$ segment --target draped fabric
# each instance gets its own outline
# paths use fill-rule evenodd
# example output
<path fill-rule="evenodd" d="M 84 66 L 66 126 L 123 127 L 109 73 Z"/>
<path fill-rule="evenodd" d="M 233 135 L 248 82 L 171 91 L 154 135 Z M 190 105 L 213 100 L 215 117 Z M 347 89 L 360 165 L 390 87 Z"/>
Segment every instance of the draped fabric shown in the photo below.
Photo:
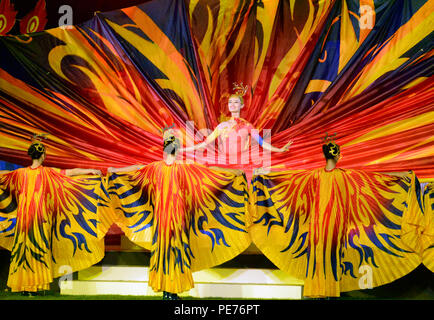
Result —
<path fill-rule="evenodd" d="M 425 227 L 422 211 L 422 192 L 418 181 L 414 173 L 403 178 L 382 174 L 349 169 L 335 169 L 329 172 L 322 168 L 313 170 L 294 170 L 271 173 L 254 177 L 252 197 L 254 208 L 250 231 L 254 243 L 274 264 L 294 277 L 304 280 L 304 296 L 313 297 L 339 296 L 341 292 L 376 287 L 390 282 L 407 274 L 420 264 L 422 255 L 421 236 Z"/>
<path fill-rule="evenodd" d="M 247 212 L 248 195 L 246 178 L 195 164 L 186 164 L 178 162 L 169 165 L 162 161 L 156 161 L 137 171 L 109 175 L 109 190 L 112 199 L 114 221 L 131 241 L 151 251 L 149 278 L 149 284 L 155 292 L 164 291 L 175 293 L 186 291 L 194 287 L 192 272 L 214 266 L 229 260 L 244 251 L 252 241 L 247 232 L 249 224 Z"/>
<path fill-rule="evenodd" d="M 317 156 L 323 134 L 337 132 L 343 155 L 342 165 L 347 168 L 371 171 L 404 171 L 412 168 L 422 180 L 434 179 L 434 111 L 432 26 L 434 7 L 433 1 L 337 0 L 222 1 L 216 0 L 155 0 L 133 7 L 97 14 L 90 21 L 71 27 L 61 27 L 26 35 L 0 37 L 0 159 L 26 166 L 28 142 L 33 133 L 49 132 L 47 165 L 61 167 L 93 167 L 102 169 L 140 163 L 148 164 L 161 158 L 161 128 L 174 122 L 189 143 L 200 143 L 222 121 L 228 118 L 227 99 L 236 80 L 249 86 L 241 116 L 264 136 L 271 132 L 270 143 L 280 148 L 291 138 L 294 142 L 290 152 L 270 154 L 272 164 L 292 169 L 316 169 L 323 160 Z"/>
<path fill-rule="evenodd" d="M 425 229 L 423 233 L 422 242 L 423 250 L 423 264 L 434 273 L 434 186 L 432 183 L 427 185 L 424 191 L 424 207 L 425 225 Z"/>
<path fill-rule="evenodd" d="M 14 291 L 28 291 L 47 290 L 54 278 L 65 274 L 84 269 L 100 261 L 104 255 L 104 236 L 111 223 L 99 215 L 98 206 L 108 206 L 108 196 L 102 184 L 100 177 L 86 176 L 68 177 L 60 173 L 60 169 L 55 169 L 41 166 L 34 169 L 30 167 L 23 168 L 0 175 L 0 245 L 11 251 L 11 258 L 8 281 L 7 285 Z"/>

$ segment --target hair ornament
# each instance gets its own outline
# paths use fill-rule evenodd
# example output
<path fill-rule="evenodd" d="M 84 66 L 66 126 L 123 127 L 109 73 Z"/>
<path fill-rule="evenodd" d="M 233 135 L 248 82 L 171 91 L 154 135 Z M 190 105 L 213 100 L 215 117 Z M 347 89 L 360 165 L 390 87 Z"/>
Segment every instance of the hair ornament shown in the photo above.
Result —
<path fill-rule="evenodd" d="M 41 139 L 47 139 L 47 135 L 48 137 L 49 133 L 39 133 L 41 134 L 34 133 L 31 139 L 32 143 L 34 142 L 41 141 L 43 140 Z"/>
<path fill-rule="evenodd" d="M 235 94 L 241 97 L 242 97 L 246 94 L 248 89 L 248 85 L 244 86 L 242 82 L 239 84 L 236 82 L 234 82 L 233 85 L 234 86 L 233 89 L 235 92 Z"/>
<path fill-rule="evenodd" d="M 164 132 L 171 129 L 175 127 L 175 123 L 171 123 L 173 124 L 169 126 L 166 126 L 162 129 L 161 130 L 164 135 Z"/>
<path fill-rule="evenodd" d="M 332 134 L 334 135 L 329 136 L 327 132 L 326 133 L 325 137 L 321 138 L 321 140 L 322 140 L 324 144 L 326 144 L 330 142 L 335 142 L 335 138 L 337 135 L 337 133 Z"/>

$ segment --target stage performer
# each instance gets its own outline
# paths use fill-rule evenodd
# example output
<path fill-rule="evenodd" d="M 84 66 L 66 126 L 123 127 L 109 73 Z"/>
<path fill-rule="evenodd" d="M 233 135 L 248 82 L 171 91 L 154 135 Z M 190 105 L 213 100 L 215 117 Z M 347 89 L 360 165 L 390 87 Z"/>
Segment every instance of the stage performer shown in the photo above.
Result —
<path fill-rule="evenodd" d="M 3 171 L 0 177 L 0 246 L 11 251 L 10 265 L 7 286 L 11 288 L 11 292 L 20 292 L 24 295 L 35 295 L 39 291 L 50 290 L 50 284 L 54 278 L 86 268 L 98 262 L 104 255 L 104 249 L 102 224 L 97 211 L 98 204 L 108 205 L 108 193 L 104 204 L 100 170 L 79 168 L 62 170 L 43 166 L 46 155 L 45 145 L 36 139 L 28 148 L 28 154 L 32 160 L 32 164 L 27 167 L 9 171 Z M 81 177 L 71 177 L 77 175 Z"/>
<path fill-rule="evenodd" d="M 304 280 L 304 297 L 339 297 L 342 292 L 376 287 L 393 281 L 405 275 L 417 267 L 421 262 L 421 252 L 420 235 L 424 225 L 421 204 L 420 186 L 414 172 L 385 174 L 354 170 L 335 168 L 340 156 L 340 146 L 332 139 L 326 136 L 323 151 L 326 161 L 325 167 L 313 170 L 292 170 L 262 174 L 261 170 L 256 171 L 253 179 L 252 204 L 254 209 L 250 231 L 254 243 L 274 264 L 294 277 Z"/>
<path fill-rule="evenodd" d="M 422 239 L 423 253 L 423 264 L 430 270 L 434 273 L 434 183 L 432 182 L 425 187 L 424 194 L 424 213 L 425 227 L 423 233 Z"/>
<path fill-rule="evenodd" d="M 241 84 L 234 83 L 234 89 L 236 93 L 229 96 L 228 103 L 228 109 L 231 114 L 230 119 L 219 124 L 212 133 L 208 136 L 204 142 L 195 145 L 180 149 L 180 152 L 192 152 L 198 150 L 203 149 L 212 143 L 217 139 L 217 149 L 218 153 L 216 163 L 222 166 L 245 170 L 249 182 L 254 167 L 258 167 L 258 163 L 253 167 L 254 162 L 263 160 L 264 159 L 255 158 L 255 154 L 252 150 L 252 138 L 264 149 L 270 152 L 276 152 L 280 153 L 288 151 L 293 142 L 291 140 L 281 148 L 275 147 L 263 140 L 251 123 L 240 117 L 241 111 L 244 107 L 244 103 L 243 96 L 246 94 L 248 87 Z"/>
<path fill-rule="evenodd" d="M 178 294 L 189 290 L 194 287 L 192 272 L 212 267 L 231 259 L 245 250 L 251 244 L 246 218 L 246 206 L 248 199 L 247 183 L 242 171 L 213 167 L 207 167 L 194 163 L 188 164 L 176 159 L 180 146 L 180 142 L 172 129 L 164 131 L 164 145 L 163 150 L 164 160 L 154 162 L 147 165 L 135 165 L 122 168 L 107 168 L 112 173 L 109 177 L 109 190 L 117 216 L 116 222 L 131 241 L 151 251 L 149 271 L 149 286 L 156 292 L 163 292 L 163 299 L 175 300 L 179 299 Z"/>

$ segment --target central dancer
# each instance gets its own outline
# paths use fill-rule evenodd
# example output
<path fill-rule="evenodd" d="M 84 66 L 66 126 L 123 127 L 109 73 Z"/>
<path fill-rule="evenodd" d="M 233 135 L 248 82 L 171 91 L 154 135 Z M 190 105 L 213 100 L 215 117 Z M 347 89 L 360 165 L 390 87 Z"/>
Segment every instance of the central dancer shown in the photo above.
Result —
<path fill-rule="evenodd" d="M 293 142 L 291 140 L 281 148 L 275 147 L 265 141 L 259 134 L 252 124 L 240 117 L 241 112 L 244 107 L 244 103 L 243 96 L 246 94 L 248 87 L 241 84 L 234 83 L 234 87 L 235 93 L 229 96 L 228 103 L 228 109 L 231 115 L 230 119 L 219 124 L 211 134 L 207 137 L 205 141 L 195 145 L 180 149 L 180 153 L 186 152 L 187 153 L 203 149 L 218 140 L 217 147 L 218 154 L 216 163 L 223 166 L 245 170 L 249 182 L 252 175 L 253 167 L 266 167 L 271 164 L 257 162 L 263 160 L 267 153 L 263 152 L 263 159 L 260 159 L 258 152 L 253 152 L 255 145 L 251 139 L 252 139 L 266 151 L 282 153 L 288 151 Z"/>
<path fill-rule="evenodd" d="M 164 160 L 154 162 L 145 166 L 137 165 L 121 168 L 107 168 L 112 173 L 109 178 L 109 190 L 116 209 L 116 222 L 131 241 L 151 251 L 149 271 L 149 285 L 156 292 L 163 292 L 163 299 L 178 299 L 177 294 L 189 290 L 194 287 L 192 272 L 218 265 L 234 257 L 244 251 L 252 241 L 247 232 L 248 224 L 246 220 L 247 197 L 247 183 L 241 171 L 214 167 L 207 167 L 197 164 L 186 164 L 176 159 L 180 144 L 179 140 L 175 135 L 173 129 L 164 130 Z"/>

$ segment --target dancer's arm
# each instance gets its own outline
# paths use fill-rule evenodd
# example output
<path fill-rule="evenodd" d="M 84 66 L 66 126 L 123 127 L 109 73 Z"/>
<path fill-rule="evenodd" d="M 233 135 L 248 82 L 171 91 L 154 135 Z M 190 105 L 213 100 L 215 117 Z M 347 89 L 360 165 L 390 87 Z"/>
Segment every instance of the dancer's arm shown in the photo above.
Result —
<path fill-rule="evenodd" d="M 254 175 L 266 175 L 272 172 L 281 172 L 287 170 L 289 170 L 283 165 L 275 165 L 271 167 L 263 167 L 254 169 Z"/>
<path fill-rule="evenodd" d="M 383 174 L 394 176 L 403 177 L 408 176 L 412 172 L 410 169 L 409 171 L 401 172 L 384 172 Z"/>
<path fill-rule="evenodd" d="M 5 174 L 11 171 L 9 170 L 0 170 L 0 174 Z"/>
<path fill-rule="evenodd" d="M 225 168 L 214 166 L 210 166 L 209 168 L 214 170 L 226 172 L 233 174 L 238 176 L 243 174 L 243 170 L 237 169 L 233 169 Z"/>
<path fill-rule="evenodd" d="M 206 146 L 212 142 L 219 136 L 220 132 L 219 127 L 218 127 L 208 136 L 207 137 L 205 141 L 195 145 L 188 147 L 184 148 L 184 147 L 179 149 L 179 151 L 180 153 L 185 152 L 190 152 L 205 148 Z"/>
<path fill-rule="evenodd" d="M 65 170 L 65 174 L 66 176 L 85 175 L 92 174 L 96 175 L 100 175 L 102 174 L 100 170 L 94 169 L 89 169 L 75 168 L 73 169 L 67 169 Z"/>
<path fill-rule="evenodd" d="M 135 171 L 139 170 L 145 166 L 143 165 L 133 165 L 129 166 L 120 168 L 109 167 L 107 170 L 108 174 L 109 173 L 126 172 Z"/>
<path fill-rule="evenodd" d="M 265 149 L 274 152 L 280 152 L 280 153 L 288 151 L 290 147 L 293 142 L 291 139 L 286 145 L 281 148 L 279 148 L 275 147 L 270 144 L 266 143 L 268 142 L 263 141 L 262 146 Z"/>
<path fill-rule="evenodd" d="M 292 140 L 289 140 L 287 144 L 286 144 L 281 148 L 279 148 L 275 147 L 268 143 L 264 141 L 262 137 L 258 134 L 252 134 L 252 136 L 258 143 L 263 149 L 268 150 L 272 152 L 278 152 L 280 153 L 288 151 L 293 142 Z"/>

